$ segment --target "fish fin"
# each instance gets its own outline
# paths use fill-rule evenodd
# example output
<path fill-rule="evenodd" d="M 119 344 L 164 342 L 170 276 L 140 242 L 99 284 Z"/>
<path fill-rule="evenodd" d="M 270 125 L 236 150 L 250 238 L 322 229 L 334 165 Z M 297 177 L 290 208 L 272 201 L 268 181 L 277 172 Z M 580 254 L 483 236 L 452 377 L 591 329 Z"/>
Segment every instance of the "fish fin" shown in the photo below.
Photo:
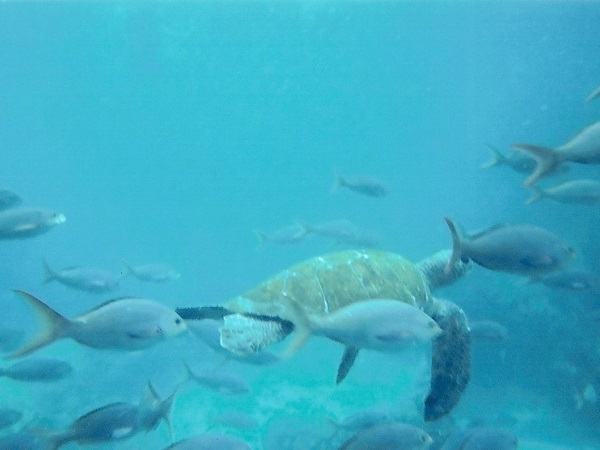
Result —
<path fill-rule="evenodd" d="M 135 273 L 131 265 L 129 265 L 126 261 L 122 260 L 121 259 L 122 266 L 123 264 L 124 270 L 122 274 L 121 273 L 121 278 L 123 278 L 134 274 Z"/>
<path fill-rule="evenodd" d="M 259 245 L 258 250 L 262 250 L 268 242 L 269 240 L 268 236 L 263 232 L 255 229 L 253 231 L 259 240 Z"/>
<path fill-rule="evenodd" d="M 43 258 L 43 262 L 45 273 L 43 281 L 42 279 L 42 284 L 45 284 L 57 279 L 56 273 L 51 267 L 45 258 L 44 260 Z"/>
<path fill-rule="evenodd" d="M 302 235 L 308 235 L 312 233 L 313 232 L 313 228 L 307 223 L 303 221 L 299 220 L 295 220 L 295 223 L 299 228 Z"/>
<path fill-rule="evenodd" d="M 36 297 L 24 291 L 16 290 L 14 292 L 26 301 L 33 309 L 41 324 L 41 327 L 37 334 L 27 343 L 19 349 L 5 356 L 8 359 L 17 358 L 28 354 L 55 341 L 68 335 L 70 330 L 74 322 L 61 315 Z"/>
<path fill-rule="evenodd" d="M 360 349 L 357 347 L 348 346 L 346 347 L 339 365 L 336 378 L 336 384 L 341 383 L 345 378 L 349 372 L 355 361 Z"/>
<path fill-rule="evenodd" d="M 535 186 L 530 186 L 530 188 L 533 192 L 531 196 L 523 203 L 526 205 L 531 205 L 531 204 L 536 202 L 547 196 L 545 191 Z"/>
<path fill-rule="evenodd" d="M 458 261 L 464 259 L 463 249 L 465 238 L 463 237 L 456 224 L 453 220 L 447 217 L 443 217 L 449 228 L 452 238 L 453 243 L 452 254 L 445 268 L 444 267 L 444 272 L 447 276 L 451 271 L 452 269 Z"/>
<path fill-rule="evenodd" d="M 585 101 L 586 103 L 589 102 L 598 97 L 600 97 L 600 87 L 598 87 L 587 97 Z"/>
<path fill-rule="evenodd" d="M 331 194 L 335 193 L 340 188 L 346 186 L 346 181 L 344 177 L 336 170 L 334 170 L 335 181 L 330 191 Z"/>
<path fill-rule="evenodd" d="M 526 186 L 531 186 L 537 182 L 541 178 L 553 171 L 562 162 L 562 158 L 557 149 L 527 144 L 514 144 L 513 148 L 527 154 L 536 160 L 536 166 L 534 170 L 528 178 L 522 184 Z"/>
<path fill-rule="evenodd" d="M 493 167 L 495 167 L 506 163 L 506 158 L 499 150 L 492 146 L 488 144 L 487 143 L 488 148 L 492 151 L 492 159 L 489 161 L 481 165 L 481 168 L 486 169 Z"/>
<path fill-rule="evenodd" d="M 281 353 L 280 358 L 284 359 L 290 357 L 300 349 L 312 335 L 312 330 L 308 316 L 305 313 L 300 306 L 296 304 L 293 300 L 284 297 L 288 306 L 288 311 L 291 317 L 291 322 L 293 323 L 294 327 L 293 339 L 290 345 Z"/>

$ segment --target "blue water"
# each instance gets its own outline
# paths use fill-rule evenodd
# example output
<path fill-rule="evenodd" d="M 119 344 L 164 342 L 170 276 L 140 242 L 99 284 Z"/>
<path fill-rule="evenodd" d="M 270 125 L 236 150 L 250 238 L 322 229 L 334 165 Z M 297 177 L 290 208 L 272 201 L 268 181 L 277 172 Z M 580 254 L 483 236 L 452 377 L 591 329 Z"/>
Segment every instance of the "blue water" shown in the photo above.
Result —
<path fill-rule="evenodd" d="M 175 307 L 222 303 L 297 261 L 335 250 L 327 240 L 315 238 L 293 245 L 260 247 L 253 230 L 274 231 L 300 220 L 314 223 L 343 217 L 379 236 L 383 248 L 417 260 L 452 244 L 442 216 L 450 216 L 470 230 L 505 222 L 535 223 L 560 235 L 578 250 L 577 266 L 599 272 L 598 208 L 542 202 L 526 208 L 522 176 L 504 168 L 482 170 L 490 143 L 508 153 L 510 144 L 521 141 L 556 147 L 599 117 L 600 101 L 583 102 L 600 83 L 600 5 L 595 2 L 212 1 L 200 2 L 6 2 L 0 3 L 0 186 L 20 193 L 26 205 L 53 208 L 66 214 L 67 222 L 49 233 L 29 240 L 0 243 L 0 325 L 36 329 L 33 315 L 10 291 L 16 288 L 33 292 L 71 318 L 112 297 L 78 292 L 57 284 L 41 285 L 44 257 L 60 268 L 84 263 L 119 272 L 122 259 L 138 264 L 160 260 L 181 271 L 181 279 L 160 286 L 126 279 L 117 295 L 145 296 Z M 476 418 L 492 422 L 499 414 L 512 418 L 500 424 L 513 430 L 523 442 L 546 442 L 521 448 L 549 448 L 552 443 L 570 448 L 600 448 L 597 404 L 577 410 L 574 397 L 587 383 L 598 385 L 597 324 L 585 319 L 597 301 L 594 297 L 521 284 L 520 278 L 479 269 L 442 293 L 462 306 L 471 318 L 500 320 L 512 333 L 509 342 L 474 346 L 473 380 L 454 416 L 459 425 Z M 209 366 L 220 359 L 189 336 L 134 355 L 91 350 L 63 341 L 38 352 L 71 359 L 78 372 L 73 379 L 53 385 L 26 385 L 0 378 L 1 401 L 25 410 L 27 421 L 54 429 L 63 428 L 85 412 L 113 401 L 136 401 L 146 380 L 153 379 L 165 396 L 180 376 L 183 357 Z M 260 369 L 231 365 L 250 379 L 256 392 L 238 404 L 266 420 L 287 413 L 343 416 L 370 403 L 370 396 L 348 388 L 340 399 L 331 383 L 341 349 L 316 346 L 298 356 L 300 363 Z M 207 429 L 203 418 L 224 400 L 194 389 L 183 392 L 173 408 L 176 439 Z M 386 181 L 391 194 L 379 200 L 343 190 L 330 194 L 336 170 L 346 175 L 372 175 Z M 404 372 L 396 364 L 393 375 L 375 374 L 364 365 L 350 382 L 373 389 L 371 399 L 395 399 Z M 163 448 L 169 441 L 163 428 L 113 448 Z M 597 166 L 574 167 L 566 178 L 600 176 Z M 244 435 L 254 448 L 261 448 L 262 430 Z M 293 407 L 296 397 L 305 406 Z"/>

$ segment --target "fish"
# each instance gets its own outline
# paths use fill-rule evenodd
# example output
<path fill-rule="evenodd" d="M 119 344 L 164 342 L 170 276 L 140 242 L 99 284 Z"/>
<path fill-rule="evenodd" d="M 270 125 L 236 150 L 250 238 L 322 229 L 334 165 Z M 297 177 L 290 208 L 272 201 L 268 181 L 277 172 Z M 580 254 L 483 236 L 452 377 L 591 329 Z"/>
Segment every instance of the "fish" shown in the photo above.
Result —
<path fill-rule="evenodd" d="M 141 431 L 154 430 L 162 419 L 166 422 L 171 434 L 170 416 L 172 405 L 177 389 L 166 400 L 160 400 L 153 385 L 149 382 L 139 404 L 135 405 L 123 402 L 118 402 L 106 405 L 86 413 L 74 421 L 66 431 L 56 433 L 51 436 L 56 449 L 70 442 L 76 442 L 81 445 L 101 443 L 125 440 L 130 438 Z"/>
<path fill-rule="evenodd" d="M 354 432 L 362 430 L 386 423 L 394 421 L 394 418 L 391 410 L 389 407 L 375 406 L 358 411 L 350 415 L 340 422 L 335 421 L 331 419 L 329 421 L 337 428 Z"/>
<path fill-rule="evenodd" d="M 530 176 L 522 183 L 526 186 L 530 186 L 536 183 L 541 178 L 546 176 L 565 162 L 569 161 L 581 164 L 600 164 L 600 120 L 584 128 L 569 140 L 565 143 L 555 148 L 551 148 L 528 144 L 514 144 L 513 148 L 527 154 L 536 159 L 536 167 Z"/>
<path fill-rule="evenodd" d="M 23 412 L 10 408 L 3 407 L 5 408 L 0 408 L 0 430 L 7 428 L 19 422 L 23 417 Z"/>
<path fill-rule="evenodd" d="M 588 102 L 589 102 L 600 96 L 600 86 L 599 86 L 591 92 L 589 96 L 587 97 L 585 101 Z"/>
<path fill-rule="evenodd" d="M 5 240 L 24 239 L 37 236 L 47 232 L 56 226 L 66 222 L 66 217 L 64 214 L 51 210 L 36 208 L 12 208 L 0 212 L 0 240 Z"/>
<path fill-rule="evenodd" d="M 380 198 L 389 195 L 389 190 L 386 183 L 374 177 L 368 176 L 346 177 L 336 172 L 335 175 L 335 183 L 331 190 L 332 194 L 341 188 L 346 188 L 356 193 L 375 198 Z"/>
<path fill-rule="evenodd" d="M 72 373 L 74 369 L 69 362 L 51 358 L 36 358 L 19 362 L 5 368 L 0 368 L 0 375 L 14 380 L 23 381 L 51 382 L 63 379 Z"/>
<path fill-rule="evenodd" d="M 501 342 L 507 340 L 509 334 L 508 329 L 499 323 L 494 321 L 484 320 L 477 321 L 469 321 L 469 328 L 471 339 L 474 341 Z"/>
<path fill-rule="evenodd" d="M 10 208 L 14 208 L 18 206 L 22 203 L 22 198 L 17 194 L 9 190 L 5 189 L 0 189 L 0 210 L 5 210 Z"/>
<path fill-rule="evenodd" d="M 41 323 L 41 327 L 37 334 L 20 348 L 9 354 L 5 358 L 22 357 L 59 339 L 70 338 L 82 345 L 99 349 L 116 349 L 133 351 L 148 348 L 166 339 L 181 335 L 187 328 L 183 319 L 170 308 L 152 300 L 137 298 L 122 298 L 109 301 L 73 319 L 64 317 L 33 295 L 24 291 L 16 290 L 16 294 L 31 307 Z"/>
<path fill-rule="evenodd" d="M 594 275 L 584 270 L 578 269 L 574 269 L 572 270 L 564 270 L 552 273 L 532 280 L 534 282 L 539 282 L 551 288 L 554 288 L 571 291 L 578 291 L 583 292 L 596 290 L 600 288 L 600 277 Z"/>
<path fill-rule="evenodd" d="M 365 247 L 375 247 L 379 245 L 379 238 L 373 234 L 361 229 L 349 221 L 344 219 L 323 222 L 315 225 L 310 225 L 303 222 L 298 222 L 307 229 L 308 233 L 319 236 L 333 239 L 336 245 L 344 244 Z"/>
<path fill-rule="evenodd" d="M 579 180 L 570 181 L 548 188 L 544 189 L 534 186 L 529 186 L 533 191 L 532 196 L 524 202 L 526 205 L 530 205 L 542 199 L 547 198 L 560 203 L 571 204 L 593 204 L 600 201 L 600 181 L 588 179 L 581 179 Z"/>
<path fill-rule="evenodd" d="M 303 241 L 309 234 L 308 230 L 299 224 L 295 223 L 272 232 L 268 234 L 259 230 L 254 230 L 254 232 L 259 239 L 261 248 L 268 243 L 282 245 L 294 244 Z"/>
<path fill-rule="evenodd" d="M 518 438 L 512 434 L 506 431 L 493 428 L 483 427 L 475 427 L 464 430 L 460 430 L 452 434 L 446 441 L 441 448 L 441 450 L 516 450 L 518 445 Z"/>
<path fill-rule="evenodd" d="M 46 260 L 43 260 L 45 271 L 44 284 L 55 281 L 72 288 L 93 293 L 103 293 L 116 290 L 119 288 L 120 277 L 98 268 L 86 266 L 76 266 L 67 268 L 60 270 L 55 270 L 48 264 Z"/>
<path fill-rule="evenodd" d="M 520 173 L 530 174 L 535 168 L 536 164 L 534 159 L 519 152 L 514 151 L 508 156 L 505 155 L 499 150 L 493 146 L 488 144 L 488 148 L 492 151 L 492 159 L 485 163 L 480 167 L 486 169 L 494 167 L 507 166 Z"/>
<path fill-rule="evenodd" d="M 453 244 L 452 255 L 445 269 L 447 274 L 459 260 L 466 261 L 471 260 L 481 266 L 491 270 L 531 277 L 540 276 L 560 269 L 575 257 L 575 250 L 559 237 L 546 229 L 533 225 L 526 224 L 504 225 L 497 225 L 469 237 L 464 237 L 455 222 L 446 216 L 445 220 L 451 232 Z"/>
<path fill-rule="evenodd" d="M 220 343 L 221 335 L 219 330 L 225 325 L 223 319 L 216 319 L 208 318 L 199 320 L 187 319 L 188 316 L 187 311 L 184 312 L 179 309 L 175 310 L 183 317 L 186 322 L 188 328 L 192 334 L 201 340 L 213 350 L 222 355 L 227 359 L 232 359 L 242 363 L 259 366 L 270 365 L 280 361 L 280 357 L 271 352 L 264 350 L 256 353 L 242 354 L 233 353 L 222 347 Z"/>
<path fill-rule="evenodd" d="M 239 411 L 232 410 L 222 412 L 212 419 L 212 424 L 243 430 L 250 430 L 258 428 L 260 425 L 257 419 L 253 415 Z"/>
<path fill-rule="evenodd" d="M 412 344 L 429 342 L 443 332 L 435 321 L 417 307 L 392 299 L 371 299 L 371 300 L 355 302 L 326 315 L 317 315 L 307 316 L 296 304 L 290 305 L 292 313 L 296 318 L 292 321 L 296 326 L 297 335 L 294 342 L 282 353 L 284 358 L 289 357 L 312 335 L 323 336 L 346 346 L 337 372 L 336 384 L 341 383 L 350 371 L 361 349 L 384 351 L 399 351 Z"/>
<path fill-rule="evenodd" d="M 209 370 L 198 373 L 192 371 L 188 364 L 184 364 L 187 375 L 187 379 L 207 388 L 219 393 L 229 395 L 244 395 L 250 393 L 251 389 L 247 382 L 242 378 L 234 374 L 213 370 Z"/>
<path fill-rule="evenodd" d="M 251 447 L 243 440 L 239 438 L 225 434 L 219 433 L 208 433 L 181 440 L 165 448 L 164 450 L 251 450 Z"/>
<path fill-rule="evenodd" d="M 182 275 L 173 268 L 167 265 L 159 263 L 154 263 L 132 266 L 123 261 L 126 268 L 126 276 L 131 275 L 140 280 L 158 283 L 162 283 L 178 279 Z"/>
<path fill-rule="evenodd" d="M 423 430 L 415 426 L 402 423 L 391 423 L 387 424 L 378 425 L 360 431 L 340 446 L 338 450 L 371 450 L 376 449 L 387 450 L 421 450 L 429 448 L 433 441 L 430 435 Z"/>

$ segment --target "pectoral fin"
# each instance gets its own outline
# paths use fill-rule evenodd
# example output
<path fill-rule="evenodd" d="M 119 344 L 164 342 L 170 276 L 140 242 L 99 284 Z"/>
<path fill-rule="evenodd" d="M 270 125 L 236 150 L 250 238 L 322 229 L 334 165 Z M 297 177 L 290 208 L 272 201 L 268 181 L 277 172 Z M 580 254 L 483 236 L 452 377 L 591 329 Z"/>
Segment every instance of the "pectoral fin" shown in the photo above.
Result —
<path fill-rule="evenodd" d="M 338 384 L 345 379 L 355 361 L 356 358 L 359 352 L 359 348 L 355 347 L 346 347 L 338 368 L 336 380 L 336 384 Z"/>

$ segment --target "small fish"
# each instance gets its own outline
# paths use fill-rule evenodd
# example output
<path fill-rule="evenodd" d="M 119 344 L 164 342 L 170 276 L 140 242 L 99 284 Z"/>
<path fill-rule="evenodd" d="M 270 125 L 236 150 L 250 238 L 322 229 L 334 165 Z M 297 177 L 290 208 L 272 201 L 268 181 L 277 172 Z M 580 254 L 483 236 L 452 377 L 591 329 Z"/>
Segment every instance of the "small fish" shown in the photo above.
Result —
<path fill-rule="evenodd" d="M 496 148 L 488 144 L 489 149 L 492 151 L 492 159 L 486 163 L 482 164 L 481 168 L 487 169 L 492 167 L 507 166 L 513 169 L 514 171 L 522 173 L 529 174 L 533 171 L 536 165 L 535 159 L 518 152 L 513 151 L 509 156 L 505 155 Z"/>
<path fill-rule="evenodd" d="M 134 405 L 122 402 L 115 403 L 104 406 L 87 413 L 77 419 L 66 431 L 54 434 L 51 437 L 55 444 L 56 449 L 70 442 L 76 442 L 81 445 L 126 440 L 141 431 L 147 431 L 155 429 L 161 420 L 165 420 L 171 433 L 170 415 L 175 392 L 165 400 L 160 400 L 153 386 L 149 383 L 139 405 Z"/>
<path fill-rule="evenodd" d="M 470 429 L 457 431 L 450 436 L 441 448 L 441 450 L 516 450 L 518 445 L 518 439 L 511 433 L 501 430 L 485 427 L 476 427 Z"/>
<path fill-rule="evenodd" d="M 250 430 L 258 428 L 260 425 L 257 419 L 253 415 L 239 411 L 231 410 L 222 412 L 212 419 L 213 424 L 241 430 Z"/>
<path fill-rule="evenodd" d="M 46 232 L 56 226 L 65 222 L 66 218 L 64 214 L 49 210 L 36 208 L 14 208 L 0 211 L 0 240 L 23 239 L 37 236 Z"/>
<path fill-rule="evenodd" d="M 250 393 L 251 389 L 247 382 L 242 378 L 234 374 L 221 372 L 214 370 L 204 371 L 200 373 L 194 373 L 186 363 L 185 365 L 188 380 L 192 380 L 202 386 L 222 394 L 233 395 L 242 395 Z"/>
<path fill-rule="evenodd" d="M 239 438 L 219 433 L 207 433 L 179 441 L 165 448 L 164 450 L 251 450 L 251 448 L 246 442 Z"/>
<path fill-rule="evenodd" d="M 14 409 L 10 408 L 0 408 L 0 430 L 7 428 L 19 422 L 23 418 L 23 413 Z"/>
<path fill-rule="evenodd" d="M 341 188 L 346 188 L 356 193 L 375 198 L 380 198 L 388 195 L 389 191 L 387 185 L 382 181 L 376 178 L 367 176 L 351 177 L 352 178 L 345 177 L 337 172 L 335 175 L 335 183 L 331 191 L 332 193 Z"/>
<path fill-rule="evenodd" d="M 102 293 L 115 290 L 119 288 L 120 277 L 114 275 L 101 269 L 87 266 L 80 266 L 72 267 L 56 271 L 44 259 L 45 276 L 43 283 L 45 284 L 53 281 L 57 281 L 66 286 L 80 290 L 95 293 Z"/>
<path fill-rule="evenodd" d="M 394 421 L 394 418 L 392 412 L 389 407 L 376 406 L 376 407 L 367 408 L 359 411 L 347 417 L 343 421 L 339 422 L 332 420 L 329 421 L 337 428 L 355 432 Z"/>
<path fill-rule="evenodd" d="M 591 92 L 591 94 L 587 97 L 585 101 L 588 102 L 589 102 L 600 96 L 600 86 L 599 86 Z"/>
<path fill-rule="evenodd" d="M 335 220 L 327 221 L 312 225 L 303 222 L 299 222 L 300 226 L 306 229 L 309 233 L 324 237 L 336 239 L 343 239 L 347 237 L 351 237 L 357 234 L 361 231 L 355 224 L 345 219 L 337 219 Z"/>
<path fill-rule="evenodd" d="M 60 360 L 49 358 L 35 358 L 19 362 L 5 368 L 0 368 L 0 377 L 4 376 L 13 380 L 24 381 L 50 382 L 59 380 L 64 378 L 73 372 L 73 367 L 67 362 Z"/>
<path fill-rule="evenodd" d="M 21 197 L 17 194 L 9 190 L 5 189 L 0 189 L 0 210 L 6 210 L 4 209 L 14 208 L 20 205 L 22 201 Z"/>
<path fill-rule="evenodd" d="M 173 268 L 167 265 L 159 263 L 153 263 L 135 266 L 131 266 L 125 262 L 123 262 L 127 270 L 126 275 L 131 275 L 140 280 L 158 283 L 163 283 L 169 281 L 175 280 L 180 278 L 180 273 Z"/>
<path fill-rule="evenodd" d="M 533 191 L 533 195 L 525 201 L 526 206 L 545 198 L 548 198 L 560 203 L 571 204 L 593 204 L 600 201 L 600 182 L 595 180 L 587 179 L 583 179 L 566 182 L 550 188 L 543 189 L 535 186 L 530 186 Z"/>
<path fill-rule="evenodd" d="M 507 340 L 509 334 L 507 328 L 495 321 L 479 320 L 481 321 L 469 321 L 469 328 L 471 339 L 474 341 L 501 342 Z"/>
<path fill-rule="evenodd" d="M 5 356 L 10 359 L 26 355 L 59 339 L 70 338 L 83 345 L 100 349 L 138 350 L 146 348 L 166 339 L 177 336 L 186 330 L 186 325 L 182 318 L 170 308 L 152 300 L 136 298 L 121 298 L 104 303 L 92 310 L 73 319 L 64 317 L 34 296 L 24 291 L 15 291 L 34 311 L 41 323 L 41 328 L 35 336 L 21 348 Z"/>
<path fill-rule="evenodd" d="M 303 241 L 309 234 L 308 230 L 299 224 L 297 223 L 292 225 L 285 227 L 268 234 L 258 230 L 254 230 L 260 242 L 260 246 L 262 247 L 268 243 L 280 245 L 294 244 Z"/>
<path fill-rule="evenodd" d="M 551 148 L 527 144 L 516 144 L 512 147 L 523 152 L 536 159 L 536 167 L 533 172 L 522 184 L 529 186 L 533 185 L 541 178 L 546 176 L 565 162 L 570 161 L 582 164 L 600 164 L 600 121 L 584 128 L 567 142 L 556 148 Z"/>
<path fill-rule="evenodd" d="M 572 270 L 564 270 L 552 273 L 532 280 L 534 282 L 539 282 L 549 287 L 571 291 L 590 291 L 600 288 L 600 277 L 593 275 L 586 271 L 578 269 Z"/>
<path fill-rule="evenodd" d="M 429 448 L 433 441 L 431 437 L 424 430 L 412 425 L 400 423 L 391 423 L 379 425 L 365 429 L 359 432 L 339 447 L 339 450 L 372 450 L 376 449 L 413 450 L 423 450 Z"/>
<path fill-rule="evenodd" d="M 469 237 L 465 237 L 460 233 L 456 224 L 446 216 L 445 220 L 451 232 L 453 243 L 453 253 L 445 271 L 449 271 L 459 259 L 463 261 L 471 260 L 480 265 L 491 270 L 533 277 L 539 276 L 559 269 L 576 256 L 573 249 L 559 237 L 549 231 L 535 225 L 501 225 L 490 228 Z"/>

